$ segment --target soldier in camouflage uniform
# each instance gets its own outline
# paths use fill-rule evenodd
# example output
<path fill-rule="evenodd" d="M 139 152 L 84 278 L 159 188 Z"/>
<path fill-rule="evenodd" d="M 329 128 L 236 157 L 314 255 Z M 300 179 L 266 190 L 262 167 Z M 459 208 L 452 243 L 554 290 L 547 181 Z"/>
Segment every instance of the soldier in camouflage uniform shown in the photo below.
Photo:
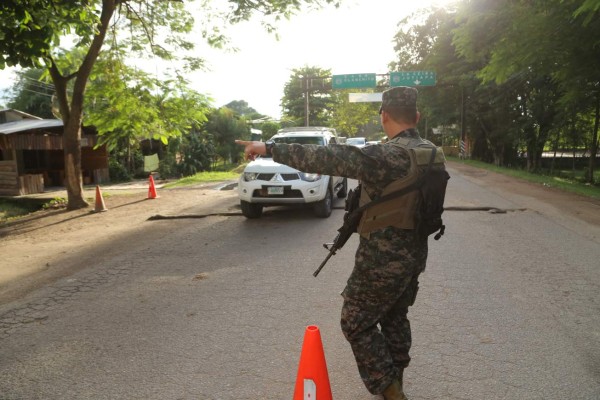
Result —
<path fill-rule="evenodd" d="M 425 268 L 428 250 L 426 240 L 416 240 L 413 231 L 390 226 L 370 233 L 367 238 L 361 235 L 354 268 L 342 294 L 344 301 L 341 316 L 341 327 L 353 350 L 361 378 L 369 391 L 374 394 L 383 394 L 387 400 L 406 399 L 402 387 L 403 371 L 410 362 L 411 333 L 409 321 L 407 317 L 408 307 L 414 303 L 418 286 L 418 276 Z M 385 144 L 368 146 L 363 148 L 338 144 L 325 146 L 236 141 L 244 146 L 247 158 L 270 153 L 275 161 L 305 172 L 347 177 L 359 180 L 371 199 L 377 199 L 387 185 L 406 176 L 409 170 L 410 162 L 408 151 L 391 144 L 397 138 L 419 138 L 416 126 L 420 115 L 416 108 L 417 90 L 409 87 L 396 87 L 383 92 L 380 112 L 381 122 L 388 139 Z"/>

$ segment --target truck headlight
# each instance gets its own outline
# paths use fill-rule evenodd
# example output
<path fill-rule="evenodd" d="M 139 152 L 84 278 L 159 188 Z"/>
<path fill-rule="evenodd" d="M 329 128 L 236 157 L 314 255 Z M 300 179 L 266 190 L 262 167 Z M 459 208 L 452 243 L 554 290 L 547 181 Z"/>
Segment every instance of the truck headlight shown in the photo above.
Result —
<path fill-rule="evenodd" d="M 300 173 L 300 178 L 304 181 L 313 182 L 317 181 L 321 179 L 321 175 L 320 174 L 312 173 Z"/>
<path fill-rule="evenodd" d="M 259 173 L 245 172 L 243 174 L 243 180 L 247 182 L 253 181 L 257 179 Z"/>

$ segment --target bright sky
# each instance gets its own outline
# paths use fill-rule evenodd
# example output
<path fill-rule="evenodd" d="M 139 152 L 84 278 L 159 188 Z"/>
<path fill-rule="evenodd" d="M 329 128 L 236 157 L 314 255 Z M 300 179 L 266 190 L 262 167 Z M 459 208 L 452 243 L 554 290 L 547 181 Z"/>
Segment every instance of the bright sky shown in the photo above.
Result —
<path fill-rule="evenodd" d="M 422 0 L 418 1 L 394 0 L 345 0 L 341 8 L 327 7 L 321 10 L 304 13 L 278 25 L 279 41 L 261 27 L 257 20 L 232 27 L 228 33 L 231 38 L 231 44 L 240 50 L 235 54 L 212 49 L 200 55 L 208 59 L 211 72 L 195 72 L 188 76 L 192 88 L 213 98 L 215 106 L 222 106 L 234 100 L 244 100 L 258 112 L 277 118 L 281 115 L 280 104 L 284 86 L 292 74 L 292 70 L 307 66 L 331 69 L 333 74 L 375 73 L 381 74 L 389 72 L 387 66 L 394 58 L 392 38 L 399 29 L 398 22 L 418 9 L 433 5 L 445 5 L 455 2 L 451 0 Z M 4 103 L 1 91 L 13 85 L 12 71 L 0 71 L 0 105 Z"/>

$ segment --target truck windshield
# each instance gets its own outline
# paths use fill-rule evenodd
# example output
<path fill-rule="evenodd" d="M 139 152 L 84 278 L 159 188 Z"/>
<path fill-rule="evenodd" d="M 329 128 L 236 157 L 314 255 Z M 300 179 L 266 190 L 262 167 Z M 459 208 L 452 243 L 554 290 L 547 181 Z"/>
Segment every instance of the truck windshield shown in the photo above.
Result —
<path fill-rule="evenodd" d="M 349 138 L 346 140 L 346 144 L 351 145 L 365 145 L 366 143 L 366 142 L 365 138 Z"/>
<path fill-rule="evenodd" d="M 324 145 L 324 141 L 322 137 L 282 137 L 280 138 L 275 138 L 272 140 L 276 143 L 294 144 L 292 143 L 301 144 L 307 144 Z"/>

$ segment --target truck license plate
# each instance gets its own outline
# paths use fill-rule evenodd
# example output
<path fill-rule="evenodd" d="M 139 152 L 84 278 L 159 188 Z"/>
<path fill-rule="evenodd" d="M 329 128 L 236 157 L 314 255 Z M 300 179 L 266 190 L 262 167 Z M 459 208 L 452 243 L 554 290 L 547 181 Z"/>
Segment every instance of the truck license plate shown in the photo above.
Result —
<path fill-rule="evenodd" d="M 268 187 L 267 190 L 268 195 L 283 195 L 284 193 L 284 188 L 281 186 L 271 186 L 273 187 Z"/>

